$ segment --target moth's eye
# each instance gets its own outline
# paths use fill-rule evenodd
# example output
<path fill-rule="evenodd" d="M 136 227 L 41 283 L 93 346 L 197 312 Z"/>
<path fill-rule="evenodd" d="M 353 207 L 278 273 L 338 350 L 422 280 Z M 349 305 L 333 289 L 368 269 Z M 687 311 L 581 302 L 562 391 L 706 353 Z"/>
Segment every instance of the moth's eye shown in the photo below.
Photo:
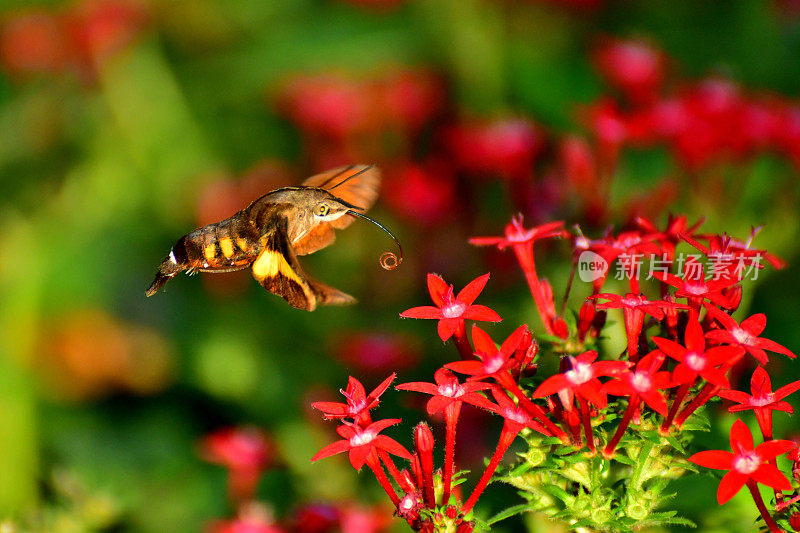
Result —
<path fill-rule="evenodd" d="M 326 216 L 328 215 L 330 210 L 329 206 L 328 206 L 324 204 L 320 204 L 317 208 L 315 213 L 319 216 Z"/>

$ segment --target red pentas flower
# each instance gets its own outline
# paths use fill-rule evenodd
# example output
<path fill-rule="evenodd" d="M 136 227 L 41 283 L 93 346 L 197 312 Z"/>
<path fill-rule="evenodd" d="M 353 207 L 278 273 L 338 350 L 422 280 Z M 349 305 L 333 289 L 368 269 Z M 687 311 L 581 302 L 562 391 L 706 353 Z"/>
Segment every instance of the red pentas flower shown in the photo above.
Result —
<path fill-rule="evenodd" d="M 200 454 L 207 461 L 225 466 L 229 472 L 229 489 L 231 498 L 237 502 L 248 501 L 255 493 L 256 487 L 263 471 L 274 461 L 275 453 L 275 448 L 266 433 L 257 428 L 245 426 L 241 427 L 220 429 L 203 438 L 200 443 Z"/>
<path fill-rule="evenodd" d="M 759 365 L 753 373 L 751 379 L 751 394 L 735 390 L 723 390 L 718 395 L 739 404 L 729 408 L 729 412 L 733 413 L 748 410 L 753 410 L 755 414 L 760 428 L 765 438 L 772 438 L 772 410 L 781 411 L 791 414 L 793 409 L 790 403 L 781 400 L 800 389 L 800 379 L 784 386 L 773 392 L 770 377 L 766 370 Z"/>
<path fill-rule="evenodd" d="M 588 297 L 594 299 L 605 299 L 609 301 L 597 305 L 598 310 L 623 308 L 626 332 L 628 339 L 628 347 L 629 357 L 634 361 L 638 358 L 639 338 L 644 323 L 645 313 L 661 321 L 665 316 L 665 309 L 688 309 L 688 306 L 660 300 L 651 301 L 641 294 L 628 293 L 624 297 L 613 293 L 602 293 Z"/>
<path fill-rule="evenodd" d="M 325 419 L 336 419 L 351 418 L 358 422 L 368 422 L 370 418 L 368 411 L 378 406 L 380 397 L 390 385 L 397 375 L 393 373 L 380 384 L 368 395 L 360 381 L 353 377 L 349 377 L 347 389 L 339 391 L 346 397 L 347 403 L 329 402 L 313 402 L 311 406 L 323 412 Z"/>
<path fill-rule="evenodd" d="M 729 384 L 721 365 L 731 366 L 743 353 L 740 348 L 732 346 L 719 346 L 707 348 L 702 328 L 696 314 L 690 313 L 684 336 L 685 347 L 667 338 L 656 337 L 652 339 L 663 352 L 679 362 L 673 373 L 673 378 L 676 383 L 683 384 L 693 384 L 699 376 L 719 387 L 728 388 Z"/>
<path fill-rule="evenodd" d="M 351 465 L 358 471 L 362 468 L 370 455 L 378 449 L 380 449 L 411 461 L 411 454 L 401 445 L 393 439 L 379 433 L 390 426 L 401 422 L 401 419 L 384 419 L 372 423 L 363 428 L 352 424 L 345 424 L 338 427 L 336 431 L 343 439 L 326 446 L 312 457 L 312 462 L 317 460 L 347 451 Z"/>
<path fill-rule="evenodd" d="M 428 274 L 427 280 L 429 292 L 435 306 L 414 307 L 403 312 L 399 315 L 404 318 L 431 319 L 439 320 L 438 331 L 440 337 L 444 342 L 463 328 L 465 319 L 496 322 L 503 320 L 496 312 L 485 306 L 472 304 L 488 282 L 489 274 L 487 273 L 472 281 L 454 296 L 453 286 L 446 284 L 442 278 L 434 274 Z"/>
<path fill-rule="evenodd" d="M 454 402 L 466 402 L 481 407 L 486 407 L 487 399 L 478 392 L 493 387 L 488 383 L 474 381 L 460 383 L 457 377 L 448 368 L 441 368 L 434 373 L 435 384 L 424 382 L 411 382 L 397 385 L 396 388 L 401 390 L 414 391 L 432 395 L 428 401 L 426 409 L 429 415 L 435 414 Z"/>
<path fill-rule="evenodd" d="M 792 351 L 773 341 L 759 336 L 766 327 L 766 316 L 761 313 L 753 315 L 739 323 L 729 315 L 711 305 L 706 305 L 709 315 L 722 325 L 724 329 L 714 329 L 707 332 L 706 337 L 714 342 L 723 343 L 743 348 L 761 364 L 768 364 L 767 350 L 785 355 L 791 358 L 797 357 Z"/>
<path fill-rule="evenodd" d="M 728 279 L 706 280 L 703 266 L 694 261 L 686 261 L 685 277 L 681 278 L 671 273 L 654 272 L 652 276 L 676 288 L 675 296 L 681 298 L 687 298 L 688 303 L 695 311 L 699 311 L 703 300 L 709 301 L 721 307 L 730 308 L 731 302 L 721 291 L 739 282 L 738 278 Z"/>
<path fill-rule="evenodd" d="M 731 452 L 720 450 L 703 451 L 690 456 L 689 461 L 704 467 L 730 471 L 723 476 L 718 489 L 717 498 L 719 503 L 723 504 L 730 500 L 745 484 L 760 483 L 778 490 L 791 490 L 791 485 L 788 479 L 773 465 L 769 461 L 795 448 L 796 444 L 788 440 L 772 440 L 764 442 L 754 447 L 752 433 L 744 422 L 737 420 L 731 429 L 730 436 Z"/>
<path fill-rule="evenodd" d="M 457 125 L 448 132 L 447 139 L 450 149 L 459 165 L 468 172 L 498 174 L 506 178 L 523 178 L 530 174 L 533 162 L 543 145 L 542 132 L 530 121 L 523 118 L 511 118 L 491 121 L 475 122 Z"/>
<path fill-rule="evenodd" d="M 522 325 L 515 330 L 502 344 L 499 350 L 487 333 L 477 326 L 472 327 L 472 337 L 475 348 L 475 354 L 478 360 L 458 361 L 446 364 L 445 367 L 456 372 L 470 375 L 469 381 L 480 380 L 509 373 L 507 372 L 518 363 L 512 357 L 526 334 L 528 326 Z"/>
<path fill-rule="evenodd" d="M 664 416 L 667 416 L 667 405 L 663 395 L 659 391 L 673 386 L 669 371 L 659 371 L 666 357 L 660 351 L 656 350 L 645 356 L 640 360 L 635 368 L 624 373 L 605 383 L 603 387 L 604 392 L 617 396 L 637 396 L 653 409 Z"/>
<path fill-rule="evenodd" d="M 662 53 L 645 42 L 633 40 L 623 40 L 611 39 L 601 44 L 594 54 L 594 59 L 599 71 L 606 79 L 608 83 L 620 91 L 635 104 L 642 104 L 653 100 L 657 96 L 657 92 L 663 81 L 665 59 Z"/>
<path fill-rule="evenodd" d="M 596 361 L 598 354 L 596 350 L 591 350 L 574 357 L 570 355 L 571 369 L 547 378 L 536 390 L 533 396 L 537 398 L 546 397 L 564 390 L 567 390 L 603 409 L 607 404 L 606 396 L 598 377 L 621 375 L 630 367 L 632 363 L 621 361 Z"/>

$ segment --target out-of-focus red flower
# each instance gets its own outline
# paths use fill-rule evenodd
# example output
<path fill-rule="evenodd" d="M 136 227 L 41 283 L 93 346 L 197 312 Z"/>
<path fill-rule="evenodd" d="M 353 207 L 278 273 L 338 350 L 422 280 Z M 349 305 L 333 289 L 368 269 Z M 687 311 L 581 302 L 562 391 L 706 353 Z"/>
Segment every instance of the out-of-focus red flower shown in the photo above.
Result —
<path fill-rule="evenodd" d="M 84 63 L 90 65 L 94 62 L 105 58 L 131 43 L 139 34 L 146 24 L 148 17 L 144 4 L 139 0 L 85 0 L 67 14 L 67 25 L 75 50 Z"/>
<path fill-rule="evenodd" d="M 458 330 L 462 328 L 465 320 L 490 321 L 494 322 L 501 321 L 501 318 L 496 312 L 485 306 L 472 304 L 475 300 L 487 283 L 489 278 L 488 273 L 479 277 L 472 281 L 460 291 L 458 295 L 454 295 L 453 286 L 448 286 L 439 276 L 429 273 L 427 278 L 429 292 L 435 306 L 414 307 L 403 312 L 399 315 L 404 318 L 431 319 L 438 320 L 438 332 L 442 341 L 446 341 Z"/>
<path fill-rule="evenodd" d="M 391 523 L 391 513 L 380 506 L 367 507 L 351 504 L 345 504 L 340 509 L 340 525 L 341 533 L 377 533 L 387 530 Z"/>
<path fill-rule="evenodd" d="M 200 443 L 200 454 L 206 461 L 224 466 L 229 472 L 229 486 L 230 494 L 233 500 L 240 503 L 250 500 L 254 496 L 258 482 L 264 470 L 274 463 L 276 451 L 274 445 L 264 431 L 251 426 L 224 428 L 216 431 L 204 437 Z"/>
<path fill-rule="evenodd" d="M 379 95 L 380 105 L 387 122 L 395 124 L 402 129 L 415 132 L 422 128 L 438 112 L 442 105 L 444 97 L 444 90 L 439 80 L 431 72 L 420 70 L 407 70 L 393 71 L 383 78 L 381 82 L 382 89 Z"/>
<path fill-rule="evenodd" d="M 59 72 L 64 67 L 68 58 L 66 40 L 61 22 L 56 15 L 43 11 L 20 11 L 16 13 L 6 15 L 6 20 L 0 29 L 0 60 L 7 71 L 19 75 Z"/>
<path fill-rule="evenodd" d="M 383 373 L 389 369 L 399 370 L 416 366 L 419 359 L 419 351 L 417 347 L 408 336 L 394 333 L 378 331 L 353 332 L 338 338 L 333 349 L 334 357 L 346 365 L 355 367 L 362 372 L 373 374 L 378 373 Z"/>
<path fill-rule="evenodd" d="M 772 437 L 772 410 L 787 412 L 792 415 L 793 409 L 790 403 L 781 400 L 800 389 L 800 379 L 784 386 L 773 392 L 770 377 L 766 370 L 758 365 L 753 374 L 751 380 L 751 394 L 735 390 L 725 390 L 720 392 L 719 396 L 739 404 L 729 408 L 729 412 L 733 413 L 748 410 L 753 410 L 763 435 L 767 440 Z"/>
<path fill-rule="evenodd" d="M 282 108 L 289 118 L 302 130 L 310 134 L 341 140 L 374 127 L 370 89 L 366 84 L 334 74 L 319 74 L 319 75 L 296 77 L 285 86 L 279 99 Z"/>
<path fill-rule="evenodd" d="M 795 443 L 787 440 L 772 440 L 764 442 L 754 447 L 752 433 L 744 422 L 737 420 L 732 427 L 730 435 L 731 452 L 721 450 L 701 451 L 689 457 L 689 461 L 708 468 L 728 470 L 721 480 L 717 494 L 718 504 L 723 504 L 730 500 L 746 483 L 760 483 L 778 490 L 791 490 L 791 484 L 781 472 L 768 461 L 795 448 Z"/>
<path fill-rule="evenodd" d="M 253 502 L 249 503 L 241 507 L 238 518 L 228 520 L 221 520 L 212 522 L 204 529 L 205 533 L 287 533 L 287 530 L 276 523 L 272 516 L 272 513 L 261 504 Z"/>
<path fill-rule="evenodd" d="M 389 169 L 386 178 L 383 199 L 395 212 L 414 223 L 427 226 L 452 220 L 456 213 L 456 190 L 452 167 L 441 162 L 432 161 L 425 163 L 405 163 Z"/>
<path fill-rule="evenodd" d="M 370 455 L 380 449 L 408 460 L 412 459 L 411 454 L 401 445 L 392 438 L 379 434 L 381 431 L 392 425 L 399 423 L 401 419 L 386 419 L 376 421 L 362 428 L 356 425 L 342 425 L 337 428 L 337 432 L 343 439 L 325 446 L 311 458 L 314 461 L 347 451 L 349 456 L 349 460 L 354 469 L 361 470 Z"/>
<path fill-rule="evenodd" d="M 600 44 L 593 56 L 597 67 L 608 83 L 624 94 L 631 102 L 637 105 L 645 104 L 654 100 L 663 82 L 665 66 L 665 57 L 661 52 L 643 41 L 610 39 Z"/>
<path fill-rule="evenodd" d="M 291 530 L 296 533 L 329 533 L 333 532 L 340 522 L 340 511 L 336 506 L 327 504 L 309 504 L 301 507 L 293 513 Z"/>
<path fill-rule="evenodd" d="M 452 127 L 446 134 L 446 141 L 458 165 L 464 170 L 471 173 L 494 175 L 509 179 L 526 178 L 531 175 L 533 162 L 543 146 L 543 135 L 539 127 L 526 118 L 511 118 L 491 121 L 479 121 L 463 123 Z"/>

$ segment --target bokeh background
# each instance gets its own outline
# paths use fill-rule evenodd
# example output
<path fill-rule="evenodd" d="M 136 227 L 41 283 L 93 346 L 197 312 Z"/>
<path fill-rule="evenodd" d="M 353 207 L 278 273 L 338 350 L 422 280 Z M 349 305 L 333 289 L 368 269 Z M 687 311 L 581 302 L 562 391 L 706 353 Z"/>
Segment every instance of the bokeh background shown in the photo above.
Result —
<path fill-rule="evenodd" d="M 649 216 L 662 226 L 669 211 L 706 218 L 706 229 L 746 239 L 752 226 L 765 225 L 755 244 L 789 260 L 789 269 L 764 271 L 745 288 L 744 309 L 768 313 L 767 336 L 796 351 L 800 348 L 798 177 L 800 152 L 800 4 L 794 0 L 707 2 L 688 0 L 133 0 L 3 1 L 0 16 L 0 515 L 12 531 L 196 531 L 235 517 L 220 453 L 244 454 L 266 472 L 257 487 L 260 506 L 250 511 L 294 531 L 382 531 L 391 512 L 369 475 L 356 476 L 342 457 L 311 465 L 310 457 L 334 436 L 308 402 L 335 398 L 351 374 L 370 388 L 394 371 L 402 382 L 423 379 L 455 353 L 437 339 L 432 322 L 400 321 L 398 312 L 427 302 L 425 272 L 438 272 L 457 287 L 489 270 L 493 278 L 481 298 L 507 320 L 493 329 L 498 339 L 522 321 L 543 330 L 511 256 L 468 246 L 468 236 L 497 234 L 517 211 L 531 224 L 560 219 L 597 238 L 609 224 L 622 229 L 637 216 Z M 333 246 L 302 261 L 315 276 L 358 297 L 359 306 L 303 313 L 262 290 L 246 272 L 177 278 L 151 300 L 143 296 L 156 268 L 176 239 L 199 225 L 223 219 L 274 187 L 293 184 L 316 171 L 362 161 L 384 169 L 383 196 L 371 214 L 398 234 L 406 250 L 405 264 L 390 273 L 379 268 L 378 257 L 393 243 L 373 226 L 355 222 Z M 755 511 L 745 497 L 717 510 L 713 478 L 681 484 L 674 505 L 706 531 L 750 531 Z M 561 295 L 569 272 L 569 244 L 540 249 L 539 264 Z M 388 393 L 384 415 L 402 414 L 409 425 L 390 434 L 408 445 L 421 403 L 407 394 Z M 461 464 L 478 461 L 497 429 L 475 414 Z M 496 486 L 486 498 L 486 514 L 516 502 L 513 491 Z M 775 386 L 800 377 L 796 364 L 777 360 Z M 242 449 L 226 450 L 224 428 L 246 427 Z M 705 438 L 723 448 L 730 420 L 721 415 L 721 426 Z M 776 436 L 800 432 L 800 424 L 778 416 Z M 578 303 L 589 291 L 580 286 L 571 297 Z M 523 530 L 522 520 L 503 526 L 509 531 Z"/>

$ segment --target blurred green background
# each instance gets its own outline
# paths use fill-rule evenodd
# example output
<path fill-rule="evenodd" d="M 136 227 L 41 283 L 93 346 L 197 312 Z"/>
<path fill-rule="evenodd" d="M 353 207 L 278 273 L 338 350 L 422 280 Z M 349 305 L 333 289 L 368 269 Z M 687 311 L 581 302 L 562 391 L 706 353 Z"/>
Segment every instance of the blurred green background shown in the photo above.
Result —
<path fill-rule="evenodd" d="M 457 287 L 489 269 L 494 277 L 481 299 L 505 317 L 496 337 L 522 322 L 541 327 L 511 259 L 468 247 L 468 236 L 498 234 L 516 210 L 533 222 L 561 218 L 599 237 L 604 224 L 628 222 L 625 201 L 668 179 L 676 185 L 674 196 L 651 199 L 647 212 L 662 223 L 668 210 L 706 217 L 708 229 L 746 238 L 752 225 L 767 225 L 756 243 L 791 262 L 787 271 L 767 271 L 745 289 L 745 308 L 768 313 L 767 336 L 798 351 L 798 171 L 787 156 L 768 151 L 687 171 L 664 146 L 626 147 L 614 169 L 607 213 L 599 222 L 575 205 L 574 183 L 552 172 L 547 159 L 557 160 L 559 138 L 575 134 L 595 142 L 582 109 L 612 91 L 593 65 L 593 52 L 603 38 L 641 38 L 668 57 L 668 85 L 680 86 L 714 74 L 736 81 L 744 93 L 755 92 L 793 104 L 800 87 L 800 7 L 792 0 L 712 2 L 681 1 L 367 0 L 149 0 L 105 2 L 3 1 L 0 91 L 0 516 L 35 531 L 196 531 L 215 518 L 231 517 L 223 469 L 200 460 L 197 441 L 219 427 L 251 423 L 267 430 L 277 446 L 278 466 L 265 474 L 258 495 L 282 519 L 307 502 L 383 502 L 373 478 L 355 475 L 341 457 L 312 465 L 309 457 L 334 437 L 308 405 L 311 400 L 333 399 L 350 374 L 359 376 L 369 389 L 394 370 L 402 381 L 423 379 L 454 354 L 435 337 L 433 323 L 398 320 L 399 311 L 428 302 L 423 274 L 437 271 Z M 339 163 L 378 163 L 385 171 L 387 187 L 372 214 L 399 235 L 408 260 L 396 272 L 381 271 L 376 258 L 392 243 L 373 227 L 356 222 L 335 245 L 303 260 L 310 273 L 360 299 L 358 306 L 299 312 L 262 290 L 247 274 L 179 277 L 151 300 L 143 296 L 156 267 L 177 238 L 200 225 L 226 217 L 267 191 Z M 519 203 L 518 186 L 488 172 L 471 173 L 452 161 L 446 133 L 476 121 L 500 120 L 523 116 L 545 140 L 527 201 Z M 716 483 L 710 478 L 681 487 L 675 504 L 706 531 L 749 530 L 753 504 L 740 497 L 719 513 L 713 498 Z M 569 250 L 565 244 L 548 249 L 538 260 L 560 295 L 568 273 Z M 397 394 L 385 402 L 385 416 L 401 412 L 410 425 L 390 434 L 409 445 L 412 425 L 420 417 L 409 399 Z M 378 113 L 375 92 L 395 90 L 399 116 Z M 800 376 L 796 367 L 777 360 L 776 387 Z M 497 487 L 486 513 L 516 500 L 513 491 Z M 798 423 L 777 417 L 778 437 L 798 430 Z M 723 444 L 731 420 L 726 419 L 709 441 Z M 399 170 L 419 167 L 428 173 L 420 183 Z"/>

